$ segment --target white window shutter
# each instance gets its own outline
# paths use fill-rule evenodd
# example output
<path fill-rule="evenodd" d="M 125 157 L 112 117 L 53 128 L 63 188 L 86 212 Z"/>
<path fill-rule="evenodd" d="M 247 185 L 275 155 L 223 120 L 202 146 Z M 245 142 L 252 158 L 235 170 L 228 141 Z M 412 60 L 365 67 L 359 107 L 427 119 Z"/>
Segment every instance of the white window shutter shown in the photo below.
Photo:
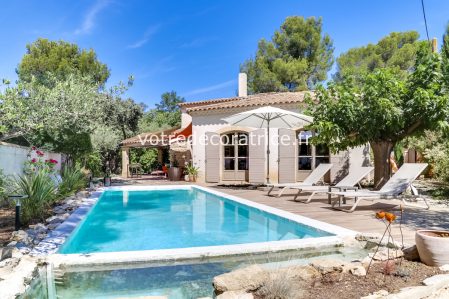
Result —
<path fill-rule="evenodd" d="M 265 183 L 266 178 L 266 144 L 265 129 L 260 129 L 250 132 L 249 137 L 249 182 L 256 184 L 261 184 Z"/>
<path fill-rule="evenodd" d="M 206 132 L 205 154 L 206 158 L 205 165 L 206 163 L 206 182 L 213 183 L 218 183 L 220 180 L 220 138 L 219 134 L 211 132 Z"/>
<path fill-rule="evenodd" d="M 290 129 L 280 128 L 278 132 L 279 132 L 279 154 L 278 173 L 278 177 L 279 183 L 292 183 L 296 182 L 297 162 L 296 154 L 297 146 L 297 141 L 296 132 Z"/>

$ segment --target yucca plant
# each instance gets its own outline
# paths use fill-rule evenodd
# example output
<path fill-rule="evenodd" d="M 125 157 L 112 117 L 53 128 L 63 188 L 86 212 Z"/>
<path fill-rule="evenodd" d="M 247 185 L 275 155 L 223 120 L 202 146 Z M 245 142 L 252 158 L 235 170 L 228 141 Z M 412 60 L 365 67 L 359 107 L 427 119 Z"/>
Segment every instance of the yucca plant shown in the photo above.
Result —
<path fill-rule="evenodd" d="M 46 215 L 46 211 L 54 202 L 56 198 L 56 187 L 46 171 L 38 171 L 27 175 L 20 175 L 16 180 L 16 193 L 22 195 L 26 196 L 26 198 L 22 200 L 21 219 L 23 224 L 27 224 L 34 220 L 43 220 Z"/>
<path fill-rule="evenodd" d="M 85 175 L 80 168 L 76 167 L 65 167 L 61 173 L 62 181 L 58 188 L 60 195 L 65 196 L 69 195 L 85 187 L 87 183 Z"/>

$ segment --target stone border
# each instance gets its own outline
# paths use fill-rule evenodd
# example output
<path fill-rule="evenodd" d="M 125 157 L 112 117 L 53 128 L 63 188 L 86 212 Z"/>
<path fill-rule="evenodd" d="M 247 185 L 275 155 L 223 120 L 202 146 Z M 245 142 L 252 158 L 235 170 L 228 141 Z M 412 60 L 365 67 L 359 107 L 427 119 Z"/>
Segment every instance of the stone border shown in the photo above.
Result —
<path fill-rule="evenodd" d="M 133 191 L 144 190 L 171 190 L 176 189 L 187 190 L 194 188 L 219 196 L 286 219 L 292 221 L 333 234 L 334 236 L 278 241 L 227 245 L 157 250 L 94 253 L 90 254 L 55 254 L 50 258 L 55 264 L 76 265 L 111 264 L 128 264 L 186 259 L 201 259 L 207 257 L 213 257 L 255 253 L 262 253 L 285 250 L 313 248 L 344 245 L 345 238 L 354 238 L 357 233 L 347 229 L 271 207 L 250 201 L 205 187 L 194 185 L 162 185 L 158 186 L 124 186 L 104 188 L 92 194 L 88 203 L 79 208 L 64 222 L 34 249 L 32 255 L 42 255 L 55 253 L 77 226 L 84 218 L 105 190 Z"/>
<path fill-rule="evenodd" d="M 99 190 L 92 192 L 89 198 L 84 200 L 83 204 L 76 209 L 67 219 L 53 230 L 49 232 L 48 236 L 32 249 L 30 253 L 31 256 L 39 256 L 51 254 L 56 252 L 59 248 L 66 240 L 75 229 L 78 225 L 86 216 L 91 209 L 93 207 L 104 191 L 105 190 L 99 189 Z"/>

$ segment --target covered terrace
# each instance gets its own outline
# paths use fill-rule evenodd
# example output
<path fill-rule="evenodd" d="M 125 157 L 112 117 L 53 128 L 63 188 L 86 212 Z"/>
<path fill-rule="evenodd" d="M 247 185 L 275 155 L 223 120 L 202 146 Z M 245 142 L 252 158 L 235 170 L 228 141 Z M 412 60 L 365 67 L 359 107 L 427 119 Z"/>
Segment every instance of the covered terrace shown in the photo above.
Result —
<path fill-rule="evenodd" d="M 130 177 L 139 165 L 137 165 L 130 163 L 130 154 L 132 149 L 141 148 L 152 148 L 157 150 L 157 160 L 159 165 L 165 165 L 173 167 L 182 167 L 185 163 L 190 161 L 191 157 L 191 149 L 189 139 L 192 133 L 192 126 L 191 123 L 184 128 L 179 127 L 175 127 L 154 132 L 142 133 L 126 139 L 121 142 L 121 150 L 122 170 L 121 175 L 124 179 Z"/>

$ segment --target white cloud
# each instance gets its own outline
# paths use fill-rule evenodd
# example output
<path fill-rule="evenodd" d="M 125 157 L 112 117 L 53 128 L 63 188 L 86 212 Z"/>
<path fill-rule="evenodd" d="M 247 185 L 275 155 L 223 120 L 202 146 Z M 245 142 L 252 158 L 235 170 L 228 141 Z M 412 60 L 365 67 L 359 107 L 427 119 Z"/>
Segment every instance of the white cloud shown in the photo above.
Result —
<path fill-rule="evenodd" d="M 156 25 L 149 27 L 145 32 L 142 38 L 134 43 L 127 46 L 127 48 L 133 49 L 142 47 L 142 46 L 146 44 L 149 40 L 159 29 L 160 25 Z"/>
<path fill-rule="evenodd" d="M 189 48 L 200 47 L 204 45 L 209 42 L 215 41 L 218 39 L 214 38 L 198 38 L 185 43 L 180 46 L 182 48 Z"/>
<path fill-rule="evenodd" d="M 182 95 L 186 96 L 189 96 L 201 94 L 213 91 L 222 89 L 232 85 L 236 83 L 236 79 L 227 81 L 217 84 L 205 87 L 192 90 L 187 92 Z"/>
<path fill-rule="evenodd" d="M 77 35 L 86 34 L 90 33 L 93 28 L 94 27 L 96 22 L 96 18 L 100 12 L 112 3 L 108 0 L 98 0 L 94 5 L 90 7 L 84 16 L 84 19 L 80 27 L 76 29 L 74 33 Z"/>

